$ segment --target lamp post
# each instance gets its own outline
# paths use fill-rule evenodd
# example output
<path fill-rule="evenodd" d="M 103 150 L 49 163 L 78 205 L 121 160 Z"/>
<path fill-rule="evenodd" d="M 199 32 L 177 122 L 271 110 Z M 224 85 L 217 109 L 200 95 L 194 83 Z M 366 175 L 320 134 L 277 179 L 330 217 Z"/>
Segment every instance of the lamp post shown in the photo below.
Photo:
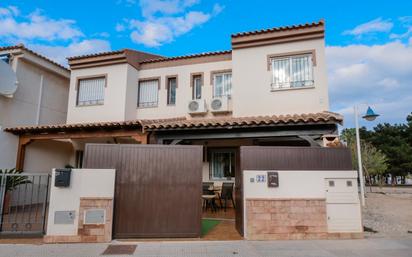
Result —
<path fill-rule="evenodd" d="M 361 205 L 365 207 L 365 202 L 364 185 L 365 187 L 364 179 L 362 163 L 361 151 L 360 138 L 359 131 L 358 110 L 357 106 L 355 104 L 354 108 L 355 120 L 356 141 L 357 148 L 358 166 L 359 178 L 360 182 L 361 200 Z M 372 121 L 376 119 L 379 115 L 374 112 L 371 108 L 369 105 L 366 114 L 361 117 L 368 121 Z"/>

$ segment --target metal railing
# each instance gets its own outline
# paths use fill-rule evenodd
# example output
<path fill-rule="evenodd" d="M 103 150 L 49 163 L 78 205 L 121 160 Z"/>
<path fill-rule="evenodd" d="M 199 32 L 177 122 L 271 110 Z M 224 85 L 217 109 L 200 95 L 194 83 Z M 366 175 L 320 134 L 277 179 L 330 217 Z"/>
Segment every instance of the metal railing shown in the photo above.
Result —
<path fill-rule="evenodd" d="M 13 234 L 13 235 L 26 234 L 35 234 L 42 235 L 45 231 L 46 216 L 50 178 L 50 174 L 35 174 L 23 173 L 21 174 L 0 174 L 0 235 Z"/>

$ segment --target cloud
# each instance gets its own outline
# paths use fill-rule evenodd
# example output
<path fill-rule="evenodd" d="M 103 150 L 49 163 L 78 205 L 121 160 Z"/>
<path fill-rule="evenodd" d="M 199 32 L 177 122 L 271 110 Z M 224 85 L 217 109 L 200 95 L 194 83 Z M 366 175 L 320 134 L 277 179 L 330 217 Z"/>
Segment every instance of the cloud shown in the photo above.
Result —
<path fill-rule="evenodd" d="M 49 18 L 43 15 L 42 11 L 37 10 L 24 17 L 19 16 L 19 11 L 17 7 L 10 6 L 5 8 L 0 8 L 0 37 L 7 38 L 10 40 L 17 39 L 28 40 L 33 39 L 49 41 L 52 40 L 67 40 L 84 36 L 82 32 L 77 28 L 75 26 L 75 21 L 67 19 L 59 19 L 57 20 Z"/>
<path fill-rule="evenodd" d="M 412 111 L 412 64 L 412 45 L 397 41 L 376 45 L 368 45 L 328 46 L 326 52 L 328 67 L 328 75 L 331 109 L 345 115 L 345 126 L 353 126 L 353 112 L 352 107 L 356 104 L 368 103 L 381 113 L 381 118 L 376 122 L 396 122 L 403 121 L 408 113 Z"/>
<path fill-rule="evenodd" d="M 199 0 L 142 0 L 139 2 L 144 19 L 141 20 L 137 19 L 124 19 L 123 22 L 116 25 L 116 31 L 121 32 L 126 30 L 130 32 L 130 36 L 132 41 L 138 44 L 142 44 L 148 47 L 158 47 L 166 43 L 172 42 L 175 38 L 187 33 L 196 27 L 200 26 L 222 11 L 224 7 L 218 4 L 214 5 L 210 13 L 198 11 L 188 11 L 187 9 L 200 2 Z"/>
<path fill-rule="evenodd" d="M 143 17 L 147 18 L 151 18 L 156 14 L 168 15 L 172 15 L 184 12 L 187 8 L 199 3 L 199 0 L 140 0 L 139 4 L 141 8 Z"/>
<path fill-rule="evenodd" d="M 402 39 L 409 38 L 412 34 L 412 16 L 405 16 L 398 18 L 398 19 L 401 24 L 406 30 L 404 33 L 394 33 L 390 34 L 390 38 L 393 39 Z"/>
<path fill-rule="evenodd" d="M 40 44 L 32 44 L 28 45 L 29 48 L 42 54 L 62 64 L 66 64 L 66 57 L 82 55 L 108 51 L 110 51 L 111 47 L 109 42 L 105 40 L 98 39 L 94 39 L 86 40 L 88 39 L 77 42 L 73 42 L 66 46 L 52 46 Z"/>
<path fill-rule="evenodd" d="M 361 24 L 357 26 L 351 30 L 344 31 L 343 34 L 346 35 L 351 35 L 360 37 L 363 35 L 372 33 L 383 32 L 389 32 L 393 27 L 393 23 L 389 20 L 383 20 L 382 18 L 378 18 L 373 20 L 366 23 Z"/>
<path fill-rule="evenodd" d="M 65 19 L 55 19 L 48 17 L 40 10 L 36 10 L 27 15 L 22 15 L 17 7 L 12 6 L 0 7 L 0 39 L 2 43 L 11 44 L 24 43 L 30 48 L 64 65 L 67 65 L 66 57 L 70 56 L 87 54 L 102 51 L 109 51 L 111 47 L 109 42 L 105 40 L 93 38 L 85 39 L 86 35 L 77 27 L 75 20 Z M 96 37 L 105 38 L 111 36 L 106 32 L 92 34 Z"/>
<path fill-rule="evenodd" d="M 174 38 L 186 33 L 193 29 L 196 26 L 198 26 L 206 22 L 210 19 L 211 15 L 201 12 L 197 12 L 193 11 L 188 13 L 184 16 L 180 17 L 166 17 L 142 22 L 137 20 L 130 20 L 130 28 L 135 29 L 131 34 L 132 41 L 136 43 L 141 43 L 145 45 L 150 47 L 154 47 L 162 45 L 162 44 L 171 42 Z"/>

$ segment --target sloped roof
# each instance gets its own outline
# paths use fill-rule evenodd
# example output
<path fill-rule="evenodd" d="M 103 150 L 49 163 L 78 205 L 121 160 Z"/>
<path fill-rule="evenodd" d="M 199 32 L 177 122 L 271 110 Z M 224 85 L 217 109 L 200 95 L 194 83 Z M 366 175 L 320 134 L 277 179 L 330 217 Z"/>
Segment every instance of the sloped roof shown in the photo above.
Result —
<path fill-rule="evenodd" d="M 67 71 L 71 71 L 68 68 L 54 61 L 49 58 L 42 55 L 28 48 L 22 44 L 16 44 L 18 45 L 6 46 L 0 47 L 0 51 L 15 50 L 17 49 L 24 50 L 38 57 L 59 67 Z"/>
<path fill-rule="evenodd" d="M 211 56 L 222 55 L 231 54 L 232 51 L 230 50 L 226 50 L 222 51 L 206 52 L 202 53 L 194 54 L 178 56 L 170 57 L 157 58 L 153 59 L 148 59 L 141 62 L 142 64 L 147 63 L 161 62 L 178 60 L 185 59 L 195 58 L 202 57 Z"/>
<path fill-rule="evenodd" d="M 298 24 L 294 25 L 277 27 L 252 31 L 242 32 L 236 33 L 231 35 L 232 38 L 236 38 L 238 37 L 255 35 L 276 32 L 294 30 L 309 28 L 323 26 L 325 22 L 324 21 L 323 19 L 316 22 L 302 24 Z"/>
<path fill-rule="evenodd" d="M 3 130 L 17 135 L 28 133 L 34 134 L 39 133 L 57 133 L 65 131 L 107 129 L 138 129 L 147 130 L 184 129 L 211 128 L 244 127 L 282 125 L 288 124 L 292 125 L 297 124 L 339 123 L 343 122 L 343 116 L 336 113 L 325 111 L 326 112 L 304 114 L 282 115 L 264 116 L 242 117 L 236 117 L 218 118 L 212 119 L 208 118 L 200 119 L 188 119 L 181 117 L 166 119 L 140 120 L 135 120 L 115 122 L 100 122 L 86 123 L 64 124 L 52 125 L 30 126 L 23 126 L 8 128 Z"/>
<path fill-rule="evenodd" d="M 170 129 L 179 129 L 184 128 L 188 129 L 193 128 L 221 128 L 238 126 L 236 127 L 263 126 L 287 124 L 293 125 L 301 123 L 305 124 L 326 123 L 342 123 L 343 117 L 339 114 L 327 111 L 319 113 L 298 114 L 286 115 L 260 116 L 246 117 L 239 117 L 217 118 L 213 119 L 207 118 L 203 119 L 177 120 L 168 121 L 168 120 L 157 122 L 150 122 L 142 121 L 144 128 L 149 130 Z"/>

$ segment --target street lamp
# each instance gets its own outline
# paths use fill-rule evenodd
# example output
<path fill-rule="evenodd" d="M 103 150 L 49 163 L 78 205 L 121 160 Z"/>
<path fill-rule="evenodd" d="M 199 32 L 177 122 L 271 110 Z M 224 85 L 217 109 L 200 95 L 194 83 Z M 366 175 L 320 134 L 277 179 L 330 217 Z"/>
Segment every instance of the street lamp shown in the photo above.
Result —
<path fill-rule="evenodd" d="M 364 181 L 363 170 L 361 156 L 361 148 L 360 143 L 359 128 L 358 113 L 358 109 L 356 105 L 354 106 L 355 122 L 356 139 L 357 145 L 358 166 L 359 177 L 360 183 L 361 198 L 361 202 L 362 206 L 365 206 Z M 366 114 L 361 117 L 368 121 L 372 121 L 376 119 L 379 115 L 380 114 L 376 114 L 372 109 L 369 105 Z"/>

